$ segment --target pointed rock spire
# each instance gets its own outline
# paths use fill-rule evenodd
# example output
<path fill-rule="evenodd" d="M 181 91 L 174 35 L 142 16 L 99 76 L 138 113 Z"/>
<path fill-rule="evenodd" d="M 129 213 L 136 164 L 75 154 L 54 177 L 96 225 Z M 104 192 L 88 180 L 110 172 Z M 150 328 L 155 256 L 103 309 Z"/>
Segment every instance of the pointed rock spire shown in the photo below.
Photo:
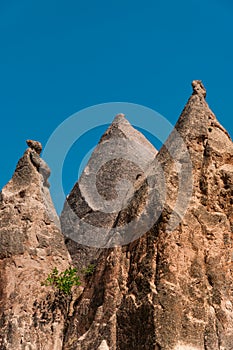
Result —
<path fill-rule="evenodd" d="M 193 90 L 193 94 L 197 94 L 204 97 L 205 99 L 206 95 L 206 90 L 201 80 L 194 80 L 192 83 Z"/>
<path fill-rule="evenodd" d="M 45 342 L 48 349 L 61 350 L 65 312 L 57 297 L 50 287 L 42 287 L 41 285 L 56 266 L 60 272 L 69 266 L 70 258 L 64 242 L 63 236 L 59 228 L 59 221 L 51 200 L 47 182 L 50 171 L 47 164 L 38 156 L 42 149 L 40 142 L 31 141 L 27 142 L 30 148 L 27 149 L 17 165 L 14 175 L 7 185 L 2 189 L 0 199 L 0 293 L 1 297 L 0 304 L 0 349 L 40 349 Z"/>
<path fill-rule="evenodd" d="M 101 138 L 100 143 L 104 142 L 105 141 L 110 138 L 117 137 L 123 138 L 127 139 L 132 140 L 146 149 L 154 155 L 158 152 L 157 151 L 154 147 L 141 132 L 140 132 L 131 125 L 123 113 L 119 113 L 121 114 L 117 114 L 112 123 Z"/>
<path fill-rule="evenodd" d="M 113 121 L 100 140 L 81 176 L 68 197 L 61 215 L 61 224 L 64 235 L 72 240 L 65 240 L 72 256 L 73 260 L 87 266 L 98 254 L 100 248 L 108 245 L 111 237 L 110 233 L 112 229 L 117 226 L 119 212 L 127 206 L 135 191 L 135 185 L 138 180 L 143 178 L 145 170 L 150 162 L 153 160 L 157 152 L 151 144 L 141 133 L 131 126 L 123 114 L 118 114 Z"/>

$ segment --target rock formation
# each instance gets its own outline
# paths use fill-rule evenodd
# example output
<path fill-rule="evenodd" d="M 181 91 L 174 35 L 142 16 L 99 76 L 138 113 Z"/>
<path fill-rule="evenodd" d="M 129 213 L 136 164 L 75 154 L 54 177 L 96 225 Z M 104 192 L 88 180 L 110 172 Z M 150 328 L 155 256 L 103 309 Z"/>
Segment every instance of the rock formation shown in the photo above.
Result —
<path fill-rule="evenodd" d="M 149 230 L 138 239 L 124 246 L 106 249 L 100 255 L 96 269 L 80 298 L 76 301 L 73 315 L 70 320 L 64 344 L 64 350 L 124 350 L 139 350 L 143 349 L 152 350 L 233 350 L 233 286 L 232 253 L 233 214 L 232 209 L 233 181 L 233 144 L 228 134 L 219 123 L 205 101 L 206 90 L 200 81 L 193 81 L 193 93 L 183 111 L 172 133 L 148 169 L 147 178 L 154 175 L 159 163 L 164 171 L 166 198 L 164 207 L 159 218 Z M 144 191 L 145 179 L 139 185 L 137 196 Z M 118 219 L 122 226 L 127 217 L 121 212 Z M 131 200 L 131 211 L 135 208 Z M 190 174 L 190 160 L 192 165 Z"/>
<path fill-rule="evenodd" d="M 141 182 L 145 175 L 145 170 L 155 157 L 157 151 L 145 137 L 140 132 L 133 128 L 125 118 L 123 114 L 119 114 L 115 118 L 113 122 L 101 138 L 100 142 L 94 151 L 78 182 L 75 185 L 68 197 L 61 215 L 61 223 L 62 231 L 66 237 L 66 243 L 74 263 L 78 266 L 88 266 L 88 264 L 95 261 L 101 252 L 101 248 L 112 244 L 111 229 L 117 226 L 119 219 L 118 215 L 120 211 L 127 207 L 135 192 L 136 183 Z M 141 196 L 141 200 L 137 199 L 138 208 L 143 200 Z M 132 210 L 128 208 L 127 212 Z"/>
<path fill-rule="evenodd" d="M 169 138 L 158 153 L 142 135 L 131 127 L 123 115 L 118 115 L 101 139 L 81 177 L 67 198 L 61 217 L 61 226 L 74 262 L 77 266 L 88 265 L 94 258 L 96 262 L 94 273 L 87 279 L 85 289 L 66 299 L 50 287 L 40 286 L 55 266 L 61 271 L 70 266 L 71 261 L 50 196 L 48 179 L 50 171 L 47 165 L 40 157 L 42 148 L 39 142 L 27 140 L 28 148 L 18 164 L 13 177 L 0 194 L 0 350 L 211 350 L 233 350 L 233 259 L 232 239 L 233 231 L 233 144 L 227 132 L 219 123 L 206 102 L 206 91 L 201 81 L 194 81 L 192 94 Z"/>
<path fill-rule="evenodd" d="M 29 147 L 19 161 L 12 179 L 2 190 L 0 198 L 0 350 L 57 350 L 62 349 L 64 327 L 67 310 L 66 302 L 59 298 L 50 287 L 44 287 L 40 284 L 45 280 L 55 266 L 62 271 L 69 266 L 70 258 L 64 242 L 63 236 L 58 227 L 59 221 L 50 197 L 47 180 L 50 172 L 48 167 L 40 157 L 41 144 L 30 140 Z"/>

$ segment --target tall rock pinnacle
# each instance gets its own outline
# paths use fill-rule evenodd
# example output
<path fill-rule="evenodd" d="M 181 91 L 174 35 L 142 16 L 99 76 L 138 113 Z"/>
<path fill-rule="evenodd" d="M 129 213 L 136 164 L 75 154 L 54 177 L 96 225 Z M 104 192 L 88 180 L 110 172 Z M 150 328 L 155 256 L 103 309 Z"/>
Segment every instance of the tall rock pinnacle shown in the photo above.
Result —
<path fill-rule="evenodd" d="M 233 285 L 232 256 L 233 214 L 232 205 L 233 183 L 233 144 L 227 132 L 219 123 L 205 101 L 206 91 L 201 81 L 194 81 L 192 94 L 168 140 L 151 163 L 146 174 L 153 177 L 159 162 L 163 170 L 166 182 L 166 201 L 159 219 L 148 232 L 135 241 L 124 246 L 104 250 L 100 256 L 94 273 L 81 296 L 75 304 L 75 309 L 67 330 L 64 345 L 64 350 L 96 350 L 100 349 L 113 350 L 215 350 L 219 349 L 232 350 L 233 342 Z M 143 192 L 143 181 L 135 196 Z M 121 219 L 121 226 L 128 217 L 123 215 Z"/>
<path fill-rule="evenodd" d="M 111 245 L 111 233 L 113 228 L 117 227 L 119 219 L 119 213 L 123 210 L 126 214 L 128 206 L 136 190 L 136 184 L 144 178 L 144 174 L 149 164 L 155 157 L 157 151 L 151 144 L 141 133 L 131 126 L 123 114 L 118 114 L 100 140 L 81 176 L 68 197 L 61 215 L 61 221 L 62 231 L 66 237 L 67 246 L 70 252 L 74 262 L 87 266 L 91 261 L 96 259 L 100 251 L 99 248 Z M 138 208 L 134 207 L 134 215 L 139 209 L 140 204 L 138 200 L 137 204 Z"/>
<path fill-rule="evenodd" d="M 59 229 L 59 221 L 51 200 L 47 181 L 50 171 L 47 165 L 39 156 L 42 148 L 40 143 L 32 140 L 27 142 L 29 146 L 18 163 L 13 177 L 3 189 L 0 198 L 0 350 L 8 350 L 35 349 L 58 350 L 62 348 L 62 343 L 65 312 L 65 306 L 61 304 L 50 288 L 41 286 L 41 282 L 45 280 L 54 267 L 63 270 L 69 266 L 70 258 L 64 243 L 63 236 Z"/>

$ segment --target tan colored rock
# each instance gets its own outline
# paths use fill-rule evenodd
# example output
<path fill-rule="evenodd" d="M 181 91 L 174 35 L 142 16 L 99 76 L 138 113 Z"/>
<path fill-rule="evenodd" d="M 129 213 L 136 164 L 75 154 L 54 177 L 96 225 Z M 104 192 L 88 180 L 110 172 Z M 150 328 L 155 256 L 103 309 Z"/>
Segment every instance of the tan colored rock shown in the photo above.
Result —
<path fill-rule="evenodd" d="M 64 350 L 96 350 L 104 346 L 112 350 L 215 350 L 219 349 L 232 350 L 233 344 L 233 296 L 232 245 L 233 223 L 232 197 L 233 193 L 233 144 L 228 134 L 219 123 L 205 101 L 206 92 L 201 81 L 194 81 L 192 85 L 194 90 L 176 125 L 176 130 L 169 136 L 168 140 L 157 155 L 156 160 L 162 166 L 166 180 L 166 203 L 159 219 L 150 230 L 137 240 L 125 246 L 107 249 L 100 255 L 95 272 L 81 296 L 75 304 L 75 310 L 68 327 L 64 344 Z M 153 176 L 158 165 L 153 161 L 147 174 Z M 192 167 L 191 179 L 186 148 L 190 156 Z M 128 216 L 121 212 L 120 218 L 122 226 Z M 139 196 L 144 191 L 142 183 L 138 190 Z M 182 138 L 184 145 L 177 137 L 177 131 Z M 134 208 L 132 199 L 131 214 Z"/>
<path fill-rule="evenodd" d="M 64 326 L 67 313 L 67 302 L 57 294 L 50 287 L 40 286 L 45 279 L 55 266 L 60 272 L 70 265 L 70 258 L 64 242 L 64 238 L 59 229 L 59 221 L 51 200 L 49 191 L 45 183 L 50 172 L 48 166 L 41 160 L 35 147 L 30 147 L 19 161 L 13 177 L 1 192 L 0 209 L 0 350 L 57 350 L 62 349 Z M 33 141 L 34 146 L 41 145 Z M 40 164 L 43 168 L 40 174 Z"/>
<path fill-rule="evenodd" d="M 206 91 L 201 81 L 194 81 L 192 94 L 173 131 L 155 159 L 151 145 L 129 125 L 122 115 L 118 116 L 102 138 L 81 179 L 68 198 L 63 214 L 69 205 L 72 209 L 70 216 L 62 217 L 62 225 L 69 237 L 76 236 L 96 242 L 102 249 L 94 274 L 88 280 L 83 293 L 72 300 L 63 297 L 50 288 L 40 285 L 55 266 L 62 271 L 70 265 L 70 259 L 59 226 L 59 221 L 50 198 L 48 178 L 50 171 L 46 163 L 39 157 L 41 146 L 37 141 L 28 140 L 29 148 L 19 162 L 12 179 L 0 193 L 0 350 L 7 350 L 142 350 L 232 350 L 233 340 L 233 276 L 232 268 L 233 254 L 232 245 L 233 223 L 233 144 L 228 134 L 216 119 L 205 101 Z M 91 260 L 99 252 L 94 244 L 92 249 L 76 246 L 71 242 L 72 253 L 78 265 Z M 94 227 L 107 228 L 105 244 L 107 249 L 102 248 L 102 241 L 94 235 L 83 226 L 84 219 Z M 90 190 L 88 174 L 93 174 L 98 167 L 96 185 L 97 191 L 104 199 L 96 202 L 96 192 Z M 117 215 L 110 210 L 116 201 L 119 211 Z M 73 221 L 72 211 L 82 222 Z M 111 153 L 114 148 L 118 152 L 114 159 Z M 158 220 L 153 221 L 164 205 Z M 126 163 L 123 155 L 129 155 Z M 125 177 L 131 185 L 124 182 Z M 128 240 L 127 244 L 119 245 Z"/>

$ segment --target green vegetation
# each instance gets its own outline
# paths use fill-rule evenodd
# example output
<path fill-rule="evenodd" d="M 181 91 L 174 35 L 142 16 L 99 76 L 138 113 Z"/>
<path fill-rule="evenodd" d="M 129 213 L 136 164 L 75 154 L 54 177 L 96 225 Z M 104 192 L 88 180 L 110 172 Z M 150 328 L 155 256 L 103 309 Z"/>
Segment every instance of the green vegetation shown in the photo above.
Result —
<path fill-rule="evenodd" d="M 94 264 L 89 264 L 86 268 L 82 270 L 82 273 L 87 277 L 91 276 L 94 272 L 95 270 L 96 265 Z"/>
<path fill-rule="evenodd" d="M 48 276 L 45 281 L 41 283 L 41 285 L 46 286 L 50 286 L 54 287 L 55 290 L 61 293 L 66 295 L 70 295 L 72 291 L 72 287 L 75 286 L 79 286 L 81 285 L 80 278 L 77 274 L 78 270 L 75 268 L 70 267 L 64 271 L 63 272 L 59 272 L 56 266 Z M 86 268 L 82 269 L 81 272 L 85 277 L 90 277 L 94 272 L 95 268 L 95 264 L 89 264 Z"/>
<path fill-rule="evenodd" d="M 55 267 L 52 272 L 48 275 L 47 279 L 43 282 L 40 284 L 47 286 L 52 286 L 58 291 L 62 293 L 67 295 L 71 294 L 72 287 L 75 286 L 79 286 L 81 285 L 80 278 L 77 274 L 77 269 L 75 268 L 70 267 L 64 271 L 59 273 L 56 267 Z"/>

